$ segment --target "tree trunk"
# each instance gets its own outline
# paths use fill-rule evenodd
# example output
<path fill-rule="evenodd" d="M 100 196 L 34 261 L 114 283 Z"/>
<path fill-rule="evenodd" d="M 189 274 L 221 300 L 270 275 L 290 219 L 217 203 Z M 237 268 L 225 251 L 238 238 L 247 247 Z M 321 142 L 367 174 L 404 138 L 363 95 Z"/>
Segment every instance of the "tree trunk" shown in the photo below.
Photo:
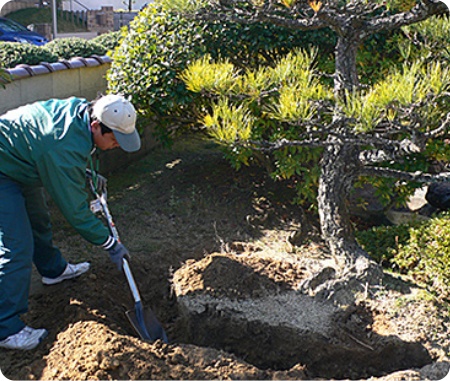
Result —
<path fill-rule="evenodd" d="M 356 242 L 350 220 L 347 202 L 354 181 L 359 169 L 359 151 L 358 147 L 339 142 L 337 139 L 330 138 L 329 144 L 324 152 L 321 165 L 321 175 L 319 180 L 318 199 L 318 205 L 322 234 L 330 249 L 332 254 L 352 258 L 358 257 L 365 253 Z M 342 26 L 335 32 L 339 35 L 335 52 L 336 64 L 334 89 L 336 97 L 345 98 L 345 90 L 350 90 L 359 85 L 359 81 L 356 66 L 356 56 L 359 42 L 357 30 L 350 26 Z M 343 119 L 343 124 L 340 128 L 345 135 L 347 128 Z"/>
<path fill-rule="evenodd" d="M 357 292 L 366 292 L 369 285 L 379 285 L 383 277 L 382 268 L 369 258 L 367 254 L 356 241 L 350 219 L 347 204 L 347 200 L 359 168 L 358 151 L 357 147 L 330 141 L 330 145 L 325 149 L 322 161 L 322 172 L 319 180 L 318 199 L 318 206 L 322 235 L 333 256 L 343 258 L 345 265 L 338 278 L 325 282 L 317 293 L 318 297 L 334 301 L 339 304 L 346 305 L 353 302 Z"/>
<path fill-rule="evenodd" d="M 326 283 L 320 293 L 322 297 L 328 299 L 332 298 L 336 303 L 347 304 L 352 302 L 355 292 L 365 291 L 368 285 L 380 284 L 383 274 L 381 267 L 369 258 L 367 254 L 356 241 L 350 218 L 348 206 L 348 199 L 354 183 L 360 171 L 359 147 L 347 143 L 341 142 L 336 138 L 330 137 L 325 148 L 321 163 L 321 175 L 319 179 L 318 200 L 318 207 L 322 236 L 333 256 L 345 259 L 345 268 L 338 278 Z M 346 29 L 351 32 L 346 34 L 348 38 L 344 36 L 344 28 L 340 31 L 336 48 L 335 96 L 345 100 L 345 90 L 351 91 L 360 85 L 356 68 L 356 57 L 359 41 L 357 29 Z M 340 129 L 343 135 L 348 135 L 348 127 L 344 117 Z"/>
<path fill-rule="evenodd" d="M 321 225 L 322 235 L 333 255 L 344 256 L 350 260 L 354 260 L 362 255 L 367 256 L 355 240 L 347 205 L 348 198 L 358 171 L 358 148 L 341 144 L 338 142 L 332 142 L 324 152 L 321 165 L 321 175 L 319 180 L 318 199 L 318 208 L 320 221 Z"/>
<path fill-rule="evenodd" d="M 335 95 L 341 97 L 345 96 L 345 90 L 351 90 L 355 87 L 359 87 L 359 80 L 356 67 L 356 57 L 359 43 L 358 39 L 354 37 L 350 38 L 338 35 L 338 39 L 335 51 L 335 72 L 334 85 Z M 353 30 L 353 36 L 357 35 L 357 31 Z"/>

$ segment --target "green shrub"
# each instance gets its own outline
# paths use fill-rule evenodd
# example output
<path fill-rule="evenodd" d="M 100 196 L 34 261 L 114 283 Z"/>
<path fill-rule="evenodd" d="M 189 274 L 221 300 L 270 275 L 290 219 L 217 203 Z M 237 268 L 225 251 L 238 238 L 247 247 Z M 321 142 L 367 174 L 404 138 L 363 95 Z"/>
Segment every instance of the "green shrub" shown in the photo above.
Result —
<path fill-rule="evenodd" d="M 179 73 L 184 70 L 190 61 L 206 53 L 206 49 L 200 27 L 195 22 L 184 19 L 178 15 L 165 13 L 154 4 L 150 4 L 129 24 L 129 30 L 125 33 L 121 44 L 115 51 L 111 68 L 107 75 L 109 89 L 114 92 L 120 92 L 131 95 L 133 103 L 141 112 L 145 116 L 157 115 L 159 117 L 157 126 L 160 138 L 164 141 L 167 136 L 166 127 L 174 124 L 172 117 L 169 122 L 167 117 L 182 116 L 187 120 L 192 115 L 193 111 L 191 94 L 186 89 L 183 82 L 178 78 Z"/>
<path fill-rule="evenodd" d="M 314 46 L 318 50 L 317 58 L 321 69 L 326 71 L 329 66 L 329 60 L 334 61 L 333 53 L 336 42 L 335 35 L 328 29 L 312 31 L 297 31 L 270 24 L 255 24 L 245 25 L 233 23 L 220 22 L 208 25 L 207 32 L 203 32 L 209 53 L 214 61 L 220 57 L 229 59 L 236 67 L 243 69 L 261 66 L 274 66 L 278 60 L 296 48 Z"/>
<path fill-rule="evenodd" d="M 44 46 L 60 59 L 69 59 L 75 57 L 89 57 L 93 55 L 103 55 L 107 52 L 107 48 L 99 44 L 82 38 L 76 37 L 71 37 L 67 38 L 59 38 L 51 41 Z"/>
<path fill-rule="evenodd" d="M 410 227 L 410 239 L 404 244 L 400 244 L 394 253 L 393 263 L 399 266 L 401 270 L 414 276 L 417 280 L 425 283 L 429 285 L 444 297 L 450 297 L 450 213 L 445 213 L 415 227 Z"/>
<path fill-rule="evenodd" d="M 92 39 L 91 42 L 98 44 L 102 46 L 107 49 L 108 52 L 113 51 L 119 46 L 122 35 L 121 31 L 114 31 L 116 32 L 111 32 L 102 34 Z"/>
<path fill-rule="evenodd" d="M 445 297 L 450 297 L 450 213 L 444 213 L 425 222 L 418 222 L 406 225 L 375 227 L 365 231 L 356 232 L 357 241 L 369 254 L 375 260 L 382 263 L 386 267 L 390 267 L 401 272 L 412 276 L 418 281 L 428 285 Z"/>
<path fill-rule="evenodd" d="M 362 231 L 357 231 L 355 234 L 358 242 L 370 256 L 371 258 L 387 267 L 392 266 L 392 260 L 400 245 L 405 245 L 408 241 L 410 237 L 410 225 L 399 225 L 397 226 L 378 226 Z"/>
<path fill-rule="evenodd" d="M 5 68 L 12 68 L 20 64 L 36 65 L 42 62 L 56 62 L 58 58 L 55 54 L 45 47 L 42 47 L 29 44 L 6 42 L 0 42 L 0 65 Z"/>
<path fill-rule="evenodd" d="M 9 83 L 11 79 L 9 74 L 8 73 L 5 69 L 0 67 L 0 88 L 5 88 L 5 84 Z"/>
<path fill-rule="evenodd" d="M 400 30 L 393 30 L 395 31 L 383 32 L 373 35 L 363 42 L 361 49 L 358 50 L 357 57 L 357 64 L 360 77 L 362 83 L 371 85 L 381 80 L 389 74 L 395 66 L 399 70 L 403 61 L 398 46 L 399 41 L 404 41 L 404 36 Z"/>
<path fill-rule="evenodd" d="M 325 64 L 330 58 L 334 49 L 335 39 L 329 30 L 309 32 L 294 31 L 271 25 L 242 25 L 220 22 L 204 22 L 189 20 L 174 12 L 166 11 L 158 1 L 150 4 L 132 21 L 120 47 L 114 53 L 112 66 L 108 74 L 109 89 L 114 92 L 123 92 L 132 96 L 134 104 L 146 115 L 158 115 L 158 126 L 164 137 L 174 131 L 174 127 L 185 126 L 191 127 L 197 123 L 199 111 L 205 107 L 202 95 L 189 92 L 179 77 L 189 63 L 208 54 L 213 59 L 220 57 L 227 58 L 239 68 L 255 67 L 261 65 L 273 65 L 276 60 L 296 47 L 315 43 L 321 50 L 319 55 Z"/>

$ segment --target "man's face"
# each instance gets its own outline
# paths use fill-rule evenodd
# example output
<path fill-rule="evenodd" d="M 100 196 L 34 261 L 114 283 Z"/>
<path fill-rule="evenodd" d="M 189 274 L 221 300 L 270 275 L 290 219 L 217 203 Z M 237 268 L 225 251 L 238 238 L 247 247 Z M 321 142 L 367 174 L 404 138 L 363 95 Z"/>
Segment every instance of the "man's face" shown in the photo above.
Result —
<path fill-rule="evenodd" d="M 113 133 L 106 133 L 102 135 L 100 123 L 97 121 L 93 121 L 91 124 L 94 142 L 95 145 L 100 149 L 104 151 L 116 148 L 120 146 L 115 137 Z"/>

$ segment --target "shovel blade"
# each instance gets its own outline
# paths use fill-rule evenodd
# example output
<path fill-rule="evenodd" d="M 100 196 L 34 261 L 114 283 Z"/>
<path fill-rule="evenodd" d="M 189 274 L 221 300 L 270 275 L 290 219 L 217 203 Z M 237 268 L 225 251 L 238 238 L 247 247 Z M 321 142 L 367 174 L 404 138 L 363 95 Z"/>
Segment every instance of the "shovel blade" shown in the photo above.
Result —
<path fill-rule="evenodd" d="M 136 311 L 137 310 L 130 310 L 126 312 L 126 316 L 127 316 L 130 322 L 142 340 L 147 340 L 154 341 L 160 339 L 164 342 L 168 344 L 168 339 L 166 334 L 162 326 L 159 322 L 151 309 L 147 308 Z"/>

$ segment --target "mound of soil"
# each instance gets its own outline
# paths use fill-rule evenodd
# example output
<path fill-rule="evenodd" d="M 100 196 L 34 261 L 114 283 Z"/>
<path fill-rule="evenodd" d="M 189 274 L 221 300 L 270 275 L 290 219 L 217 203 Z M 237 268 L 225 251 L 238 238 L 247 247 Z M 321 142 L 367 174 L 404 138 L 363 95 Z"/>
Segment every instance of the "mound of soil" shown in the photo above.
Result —
<path fill-rule="evenodd" d="M 29 312 L 22 317 L 32 327 L 46 327 L 49 337 L 33 351 L 23 352 L 0 350 L 0 370 L 6 378 L 17 380 L 44 379 L 48 380 L 197 379 L 302 379 L 321 378 L 442 379 L 450 370 L 448 301 L 439 300 L 409 280 L 387 274 L 382 287 L 372 290 L 347 307 L 316 300 L 301 291 L 305 281 L 332 263 L 320 241 L 311 239 L 305 246 L 293 246 L 290 238 L 304 228 L 314 229 L 315 219 L 290 204 L 294 191 L 289 183 L 274 183 L 261 169 L 249 167 L 237 172 L 231 169 L 215 145 L 205 140 L 183 139 L 171 152 L 157 150 L 126 170 L 109 177 L 109 205 L 122 239 L 132 254 L 130 263 L 145 306 L 151 307 L 166 330 L 170 343 L 146 342 L 139 339 L 124 313 L 135 306 L 124 276 L 117 270 L 103 251 L 82 240 L 65 221 L 57 210 L 53 210 L 54 240 L 70 262 L 90 261 L 92 269 L 80 278 L 52 286 L 42 286 L 39 275 L 33 272 Z M 362 370 L 353 357 L 356 353 L 362 362 L 375 358 L 396 359 L 394 367 L 374 361 Z M 186 310 L 185 299 L 196 303 L 202 297 L 196 311 Z M 325 366 L 330 359 L 334 361 L 331 367 Z M 299 313 L 298 305 L 303 306 L 303 313 Z M 279 321 L 272 319 L 277 311 Z M 270 303 L 272 313 L 266 313 Z"/>

